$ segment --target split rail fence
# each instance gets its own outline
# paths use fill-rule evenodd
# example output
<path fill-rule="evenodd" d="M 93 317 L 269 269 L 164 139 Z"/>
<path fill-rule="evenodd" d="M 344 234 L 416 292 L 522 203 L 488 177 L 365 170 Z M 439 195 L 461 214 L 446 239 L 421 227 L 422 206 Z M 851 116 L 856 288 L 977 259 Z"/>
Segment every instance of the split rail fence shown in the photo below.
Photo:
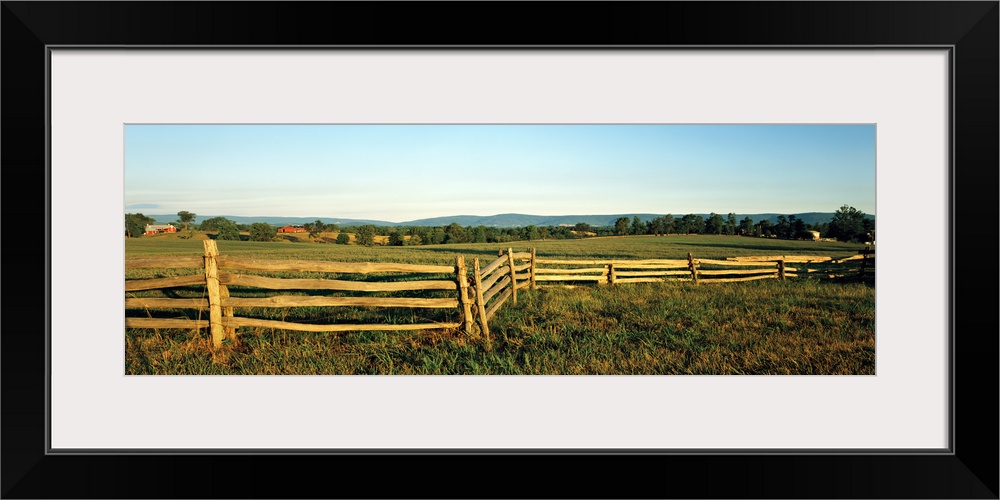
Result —
<path fill-rule="evenodd" d="M 672 281 L 683 281 L 699 283 L 718 283 L 805 277 L 830 278 L 853 276 L 867 276 L 874 273 L 874 252 L 867 248 L 857 255 L 840 258 L 825 256 L 767 256 L 733 257 L 724 260 L 695 258 L 689 253 L 686 259 L 555 259 L 539 258 L 535 261 L 534 280 L 538 282 L 567 284 L 572 283 L 591 282 L 610 285 L 632 283 Z M 800 267 L 790 267 L 790 263 Z"/>
<path fill-rule="evenodd" d="M 874 275 L 874 253 L 869 247 L 855 255 L 842 258 L 823 256 L 758 256 L 721 259 L 698 259 L 689 253 L 686 259 L 539 259 L 534 248 L 519 253 L 509 248 L 483 267 L 477 257 L 473 263 L 471 283 L 464 256 L 456 256 L 454 266 L 393 263 L 351 263 L 307 260 L 267 260 L 219 255 L 215 240 L 204 241 L 204 256 L 133 257 L 126 259 L 125 269 L 158 268 L 202 269 L 200 274 L 174 277 L 125 280 L 125 293 L 204 285 L 206 298 L 125 297 L 125 310 L 186 309 L 208 310 L 208 319 L 136 317 L 125 316 L 125 328 L 210 328 L 213 346 L 220 347 L 225 339 L 235 340 L 237 327 L 257 327 L 310 332 L 446 329 L 460 329 L 469 334 L 479 333 L 490 342 L 489 321 L 508 301 L 516 305 L 518 290 L 543 286 L 571 286 L 587 282 L 610 285 L 670 281 L 716 283 L 808 277 L 827 278 Z M 234 315 L 257 307 L 272 308 L 319 307 L 353 307 L 439 309 L 454 311 L 457 320 L 416 323 L 320 324 L 270 320 Z M 356 293 L 352 296 L 308 295 L 281 295 L 258 297 L 230 297 L 229 285 L 276 291 L 288 290 Z M 246 274 L 242 271 L 363 275 L 369 280 L 350 280 L 319 278 L 283 278 Z M 395 292 L 419 293 L 434 292 L 434 298 L 387 296 Z"/>
<path fill-rule="evenodd" d="M 199 268 L 205 270 L 202 274 L 178 277 L 125 280 L 125 292 L 181 287 L 202 284 L 207 290 L 207 298 L 159 298 L 131 297 L 125 300 L 125 309 L 187 309 L 208 310 L 208 319 L 125 317 L 125 328 L 210 328 L 213 346 L 220 347 L 224 339 L 235 339 L 236 327 L 256 327 L 315 332 L 338 332 L 358 330 L 405 330 L 469 328 L 471 312 L 464 257 L 458 255 L 455 266 L 425 265 L 387 263 L 350 263 L 303 260 L 266 260 L 219 255 L 215 240 L 205 240 L 205 256 L 187 257 L 140 257 L 126 259 L 125 269 L 150 268 Z M 363 307 L 457 309 L 463 313 L 459 321 L 404 324 L 310 324 L 235 316 L 235 310 L 255 307 L 276 308 L 305 307 Z M 452 297 L 436 298 L 391 297 L 362 295 L 353 296 L 284 295 L 242 298 L 230 297 L 228 286 L 252 287 L 270 290 L 289 290 L 359 292 L 450 291 Z M 365 281 L 313 278 L 278 278 L 237 273 L 233 271 L 305 272 L 347 274 L 379 274 L 381 279 Z M 408 278 L 415 275 L 443 275 L 446 279 L 387 281 L 386 276 Z"/>
<path fill-rule="evenodd" d="M 509 298 L 513 305 L 517 303 L 517 290 L 527 287 L 536 287 L 535 249 L 531 249 L 527 252 L 514 252 L 509 247 L 505 253 L 501 251 L 499 257 L 481 269 L 478 257 L 474 259 L 474 287 L 477 320 L 480 330 L 488 343 L 490 338 L 488 322 Z"/>

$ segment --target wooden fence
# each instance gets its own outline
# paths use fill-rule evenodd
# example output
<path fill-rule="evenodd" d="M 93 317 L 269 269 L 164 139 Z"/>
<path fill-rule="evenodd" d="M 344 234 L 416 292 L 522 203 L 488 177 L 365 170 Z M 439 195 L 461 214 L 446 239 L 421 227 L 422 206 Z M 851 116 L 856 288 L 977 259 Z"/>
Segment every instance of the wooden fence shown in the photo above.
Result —
<path fill-rule="evenodd" d="M 204 270 L 199 274 L 174 277 L 125 280 L 125 293 L 199 285 L 205 286 L 207 297 L 195 298 L 125 297 L 125 309 L 195 309 L 208 312 L 208 319 L 135 317 L 125 317 L 125 328 L 210 328 L 213 346 L 220 347 L 224 339 L 235 339 L 237 327 L 256 327 L 315 332 L 444 329 L 460 329 L 470 334 L 480 332 L 488 344 L 490 340 L 488 322 L 508 301 L 516 305 L 518 289 L 586 282 L 610 285 L 647 282 L 686 281 L 697 283 L 716 283 L 808 277 L 831 278 L 850 276 L 871 276 L 874 272 L 874 253 L 869 247 L 855 255 L 839 258 L 824 256 L 763 256 L 699 259 L 689 253 L 686 259 L 537 259 L 535 248 L 519 253 L 509 248 L 484 267 L 474 258 L 471 284 L 464 257 L 457 255 L 454 266 L 389 263 L 353 263 L 301 260 L 266 260 L 219 255 L 215 240 L 205 240 L 203 256 L 134 257 L 126 259 L 125 269 L 154 268 L 195 268 Z M 456 310 L 458 321 L 399 324 L 381 323 L 359 324 L 310 324 L 235 316 L 236 309 L 310 307 L 426 308 Z M 251 287 L 268 290 L 324 291 L 368 293 L 444 291 L 454 292 L 453 296 L 429 298 L 422 297 L 282 295 L 259 297 L 231 297 L 227 286 Z M 240 273 L 235 271 L 297 272 L 378 275 L 380 279 L 367 281 L 318 278 L 279 278 Z M 386 275 L 438 275 L 447 279 L 386 280 Z"/>
<path fill-rule="evenodd" d="M 219 255 L 215 240 L 205 240 L 205 256 L 181 257 L 139 257 L 126 259 L 125 269 L 148 268 L 199 268 L 205 270 L 202 274 L 178 277 L 125 280 L 126 293 L 130 292 L 198 285 L 206 286 L 207 298 L 157 298 L 127 297 L 124 309 L 189 309 L 208 310 L 208 319 L 125 317 L 125 328 L 210 328 L 213 346 L 219 347 L 225 338 L 235 339 L 236 327 L 257 327 L 316 332 L 335 332 L 359 330 L 402 330 L 472 328 L 472 317 L 467 270 L 462 256 L 457 256 L 455 266 L 425 265 L 385 263 L 349 263 L 301 260 L 266 260 Z M 235 316 L 236 308 L 282 308 L 307 306 L 335 307 L 339 306 L 364 307 L 456 309 L 460 318 L 458 322 L 437 322 L 406 324 L 309 324 Z M 454 297 L 434 298 L 351 296 L 286 295 L 242 298 L 230 297 L 227 285 L 274 290 L 382 292 L 442 290 L 455 292 Z M 360 281 L 313 278 L 278 278 L 238 273 L 230 271 L 310 272 L 346 274 L 394 273 L 438 275 L 447 275 L 450 279 L 409 281 Z"/>
<path fill-rule="evenodd" d="M 857 277 L 861 278 L 872 277 L 875 272 L 875 253 L 869 246 L 855 254 L 839 258 L 824 256 L 769 256 L 735 257 L 728 258 L 727 261 L 747 264 L 756 262 L 761 263 L 773 263 L 777 265 L 778 271 L 776 277 L 780 279 L 791 278 L 836 278 Z M 789 267 L 788 264 L 793 264 L 799 267 Z"/>
<path fill-rule="evenodd" d="M 474 259 L 474 287 L 477 320 L 480 330 L 488 343 L 490 338 L 488 321 L 502 306 L 509 298 L 513 304 L 517 304 L 517 290 L 527 287 L 535 287 L 536 270 L 535 265 L 535 249 L 531 249 L 527 252 L 514 253 L 509 247 L 505 253 L 501 251 L 499 257 L 481 269 L 478 257 Z"/>
<path fill-rule="evenodd" d="M 538 258 L 533 269 L 534 281 L 546 283 L 582 283 L 589 282 L 612 285 L 630 283 L 673 281 L 684 281 L 698 283 L 718 283 L 750 281 L 764 279 L 784 279 L 801 277 L 830 278 L 850 276 L 865 276 L 874 273 L 874 252 L 867 248 L 858 254 L 842 258 L 823 256 L 770 256 L 732 257 L 724 260 L 695 258 L 690 252 L 685 259 L 648 259 L 644 260 L 612 259 L 552 259 Z M 803 265 L 808 267 L 792 267 L 788 264 Z"/>

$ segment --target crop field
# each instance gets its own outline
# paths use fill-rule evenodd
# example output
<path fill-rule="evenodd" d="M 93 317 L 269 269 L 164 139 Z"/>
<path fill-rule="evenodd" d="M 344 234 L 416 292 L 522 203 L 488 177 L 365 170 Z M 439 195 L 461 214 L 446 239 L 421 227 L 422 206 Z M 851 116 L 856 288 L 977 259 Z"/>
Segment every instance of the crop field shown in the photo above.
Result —
<path fill-rule="evenodd" d="M 702 284 L 675 282 L 545 287 L 517 291 L 517 304 L 505 304 L 489 322 L 491 343 L 480 335 L 451 330 L 307 332 L 240 326 L 237 339 L 213 351 L 208 329 L 125 329 L 125 368 L 127 374 L 165 374 L 436 375 L 562 375 L 577 374 L 622 375 L 875 374 L 875 283 L 856 279 L 825 280 L 797 278 L 734 283 Z M 762 255 L 822 255 L 840 257 L 856 254 L 864 246 L 844 243 L 700 235 L 668 235 L 402 247 L 341 245 L 310 242 L 217 241 L 220 255 L 266 259 L 454 265 L 456 256 L 462 255 L 471 268 L 474 259 L 487 264 L 508 246 L 519 252 L 534 247 L 539 258 L 685 259 L 688 253 L 706 259 Z M 349 323 L 455 322 L 455 311 L 356 307 L 299 307 L 255 309 L 254 316 L 306 323 L 330 318 Z M 202 255 L 202 242 L 196 238 L 126 238 L 126 256 Z M 190 286 L 162 291 L 128 292 L 127 297 L 201 297 L 205 286 Z M 196 269 L 128 269 L 126 279 L 168 277 L 202 272 Z M 307 278 L 314 274 L 289 272 L 280 277 Z"/>

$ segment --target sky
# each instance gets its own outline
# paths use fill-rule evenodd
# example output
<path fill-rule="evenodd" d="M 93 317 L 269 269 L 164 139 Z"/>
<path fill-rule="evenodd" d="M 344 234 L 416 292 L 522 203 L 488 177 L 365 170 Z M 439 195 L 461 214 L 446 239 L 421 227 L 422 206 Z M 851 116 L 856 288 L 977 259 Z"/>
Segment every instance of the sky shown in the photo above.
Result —
<path fill-rule="evenodd" d="M 833 212 L 846 204 L 868 214 L 875 214 L 875 125 L 386 125 L 159 125 L 131 124 L 125 126 L 124 202 L 126 213 L 173 214 L 183 210 L 201 215 L 270 216 L 365 219 L 399 222 L 431 217 L 515 213 L 536 215 L 738 213 L 778 213 Z"/>

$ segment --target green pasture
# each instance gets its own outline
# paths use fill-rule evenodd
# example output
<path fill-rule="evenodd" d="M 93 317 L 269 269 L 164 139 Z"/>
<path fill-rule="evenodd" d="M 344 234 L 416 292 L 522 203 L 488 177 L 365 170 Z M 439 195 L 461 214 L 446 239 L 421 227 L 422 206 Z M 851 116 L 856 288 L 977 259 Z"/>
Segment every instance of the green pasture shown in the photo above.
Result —
<path fill-rule="evenodd" d="M 376 246 L 371 247 L 311 242 L 287 242 L 217 241 L 220 254 L 271 259 L 308 259 L 356 262 L 403 262 L 425 264 L 452 264 L 456 255 L 463 255 L 471 262 L 471 258 L 490 259 L 495 258 L 498 250 L 509 248 L 520 251 L 535 247 L 539 257 L 566 258 L 589 257 L 598 258 L 675 259 L 686 258 L 688 251 L 695 257 L 715 259 L 740 256 L 761 255 L 827 255 L 837 257 L 855 254 L 865 246 L 853 243 L 810 241 L 714 235 L 683 235 L 649 236 L 601 237 L 567 240 L 541 240 L 504 243 L 478 243 L 396 247 Z M 126 255 L 187 255 L 203 253 L 202 241 L 194 239 L 133 238 L 124 240 Z"/>

